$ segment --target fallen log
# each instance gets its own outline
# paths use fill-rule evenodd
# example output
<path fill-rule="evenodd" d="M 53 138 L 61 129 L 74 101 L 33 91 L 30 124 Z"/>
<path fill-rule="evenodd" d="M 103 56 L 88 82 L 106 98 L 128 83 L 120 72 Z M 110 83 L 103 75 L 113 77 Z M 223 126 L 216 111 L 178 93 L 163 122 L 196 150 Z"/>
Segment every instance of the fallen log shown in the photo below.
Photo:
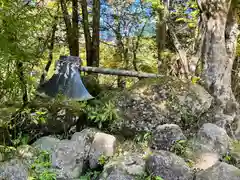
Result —
<path fill-rule="evenodd" d="M 135 71 L 123 70 L 107 68 L 94 67 L 86 66 L 81 66 L 79 67 L 80 71 L 87 72 L 97 73 L 104 74 L 112 75 L 125 76 L 131 77 L 148 78 L 157 78 L 165 76 L 163 75 L 151 73 L 144 73 Z"/>
<path fill-rule="evenodd" d="M 85 72 L 89 72 L 103 74 L 111 75 L 124 76 L 130 77 L 147 78 L 155 78 L 164 77 L 164 75 L 157 74 L 151 73 L 146 73 L 134 71 L 125 70 L 106 68 L 97 67 L 85 66 L 81 66 L 82 64 L 82 62 L 80 58 L 75 56 L 65 56 L 61 55 L 55 66 L 62 66 L 67 63 L 67 64 L 71 64 L 69 67 L 68 65 L 69 69 L 71 65 L 71 69 L 72 68 L 77 67 L 80 71 Z M 61 67 L 57 68 L 58 69 Z M 61 63 L 62 65 L 60 65 Z M 57 71 L 58 73 L 58 70 Z"/>

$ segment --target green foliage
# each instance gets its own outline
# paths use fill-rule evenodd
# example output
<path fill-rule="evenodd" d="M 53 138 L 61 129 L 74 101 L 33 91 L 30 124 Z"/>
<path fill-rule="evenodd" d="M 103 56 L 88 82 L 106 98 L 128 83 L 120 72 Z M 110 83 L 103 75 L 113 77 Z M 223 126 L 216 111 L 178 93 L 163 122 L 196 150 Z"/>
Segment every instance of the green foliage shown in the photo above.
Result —
<path fill-rule="evenodd" d="M 164 9 L 164 5 L 163 5 L 162 1 L 158 0 L 146 0 L 146 2 L 151 3 L 152 8 L 155 10 L 163 10 Z"/>
<path fill-rule="evenodd" d="M 90 171 L 85 174 L 86 175 L 81 176 L 79 180 L 88 180 L 97 179 L 97 177 L 102 173 L 99 171 Z"/>
<path fill-rule="evenodd" d="M 173 146 L 172 145 L 171 151 L 178 155 L 184 155 L 184 154 L 186 151 L 187 145 L 187 141 L 185 140 L 178 140 L 178 142 L 177 140 Z"/>
<path fill-rule="evenodd" d="M 183 158 L 184 158 L 187 163 L 189 167 L 192 167 L 194 162 L 191 159 L 192 153 L 192 149 L 190 143 L 190 141 L 186 140 L 178 140 L 178 142 L 177 140 L 171 148 L 170 151 Z"/>
<path fill-rule="evenodd" d="M 164 180 L 162 177 L 158 176 L 151 175 L 145 174 L 143 175 L 138 176 L 137 175 L 136 180 Z"/>
<path fill-rule="evenodd" d="M 43 108 L 41 108 L 35 112 L 31 114 L 32 122 L 36 124 L 45 124 L 46 122 L 47 114 L 48 110 Z"/>
<path fill-rule="evenodd" d="M 15 147 L 22 145 L 24 145 L 28 144 L 30 137 L 26 134 L 24 134 L 21 132 L 20 131 L 16 139 L 11 139 L 11 141 Z"/>
<path fill-rule="evenodd" d="M 101 155 L 98 160 L 98 163 L 103 166 L 105 163 L 106 165 L 106 161 L 107 162 L 109 158 L 104 155 Z"/>
<path fill-rule="evenodd" d="M 195 84 L 200 81 L 201 78 L 199 77 L 193 76 L 191 79 L 192 84 Z"/>
<path fill-rule="evenodd" d="M 0 157 L 1 155 L 0 159 L 1 159 L 0 161 L 5 160 L 7 160 L 13 158 L 16 154 L 17 149 L 14 147 L 10 146 L 0 145 Z"/>
<path fill-rule="evenodd" d="M 49 153 L 45 151 L 41 151 L 38 155 L 38 156 L 34 162 L 30 167 L 32 171 L 31 172 L 31 180 L 56 180 L 56 174 L 53 170 L 49 169 L 51 168 L 51 164 L 50 157 Z"/>
<path fill-rule="evenodd" d="M 18 90 L 21 89 L 28 84 L 27 89 L 30 95 L 32 95 L 33 87 L 35 85 L 36 81 L 31 74 L 35 66 L 39 65 L 38 58 L 41 54 L 44 47 L 44 43 L 43 43 L 45 35 L 48 30 L 49 23 L 46 23 L 52 18 L 47 15 L 46 9 L 42 8 L 33 8 L 32 6 L 28 6 L 24 5 L 22 0 L 1 0 L 0 23 L 0 37 L 1 41 L 0 46 L 0 74 L 2 75 L 0 81 L 0 101 L 6 102 L 10 99 L 18 100 L 21 98 L 22 92 Z M 19 71 L 22 71 L 24 75 L 24 82 L 20 80 L 19 75 Z M 21 70 L 17 68 L 17 64 L 21 62 L 23 66 Z"/>
<path fill-rule="evenodd" d="M 134 141 L 143 147 L 148 147 L 148 144 L 150 140 L 152 135 L 151 136 L 151 132 L 147 132 L 145 133 L 141 133 L 136 135 L 134 139 Z"/>
<path fill-rule="evenodd" d="M 110 101 L 106 102 L 103 102 L 99 100 L 96 100 L 94 106 L 87 106 L 87 109 L 88 119 L 98 124 L 98 126 L 101 130 L 103 123 L 110 123 L 118 119 L 119 116 L 118 115 L 117 110 L 115 106 L 114 102 Z"/>

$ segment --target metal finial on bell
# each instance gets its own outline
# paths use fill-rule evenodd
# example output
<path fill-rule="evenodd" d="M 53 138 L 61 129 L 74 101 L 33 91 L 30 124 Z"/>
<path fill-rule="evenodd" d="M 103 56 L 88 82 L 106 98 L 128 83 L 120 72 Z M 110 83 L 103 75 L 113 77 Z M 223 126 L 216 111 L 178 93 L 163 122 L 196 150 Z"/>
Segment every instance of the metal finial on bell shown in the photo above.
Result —
<path fill-rule="evenodd" d="M 72 100 L 81 101 L 88 100 L 94 98 L 89 93 L 85 87 L 83 83 L 80 75 L 79 66 L 81 65 L 81 61 L 79 57 L 73 56 L 60 56 L 60 59 L 57 61 L 56 66 L 55 73 L 48 81 L 44 83 L 39 86 L 38 91 L 41 94 L 39 95 L 44 94 L 50 97 L 55 97 L 59 94 L 60 94 Z"/>

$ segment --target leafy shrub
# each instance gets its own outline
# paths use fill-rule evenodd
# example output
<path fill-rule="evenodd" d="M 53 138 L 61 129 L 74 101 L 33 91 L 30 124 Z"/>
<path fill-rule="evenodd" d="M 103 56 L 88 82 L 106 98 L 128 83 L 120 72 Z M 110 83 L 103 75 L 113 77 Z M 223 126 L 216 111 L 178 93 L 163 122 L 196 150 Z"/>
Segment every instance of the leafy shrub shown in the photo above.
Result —
<path fill-rule="evenodd" d="M 37 159 L 35 160 L 33 164 L 31 164 L 31 175 L 30 179 L 33 180 L 56 180 L 56 174 L 53 170 L 49 169 L 51 168 L 51 163 L 49 153 L 45 151 L 41 151 L 38 155 Z"/>
<path fill-rule="evenodd" d="M 113 102 L 111 101 L 109 101 L 105 103 L 99 100 L 98 102 L 97 100 L 95 106 L 88 106 L 87 109 L 88 119 L 94 122 L 95 123 L 97 123 L 99 128 L 101 129 L 103 125 L 103 123 L 108 123 L 113 122 L 113 121 L 118 119 L 118 115 L 117 110 Z"/>

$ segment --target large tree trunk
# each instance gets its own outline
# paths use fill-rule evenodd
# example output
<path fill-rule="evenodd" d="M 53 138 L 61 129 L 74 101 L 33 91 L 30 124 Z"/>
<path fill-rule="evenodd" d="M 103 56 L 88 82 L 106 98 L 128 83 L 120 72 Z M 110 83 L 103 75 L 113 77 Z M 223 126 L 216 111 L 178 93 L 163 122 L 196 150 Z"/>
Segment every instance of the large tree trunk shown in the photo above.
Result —
<path fill-rule="evenodd" d="M 202 79 L 207 90 L 224 106 L 229 100 L 235 100 L 231 87 L 231 72 L 234 59 L 238 32 L 237 25 L 236 17 L 236 13 L 231 0 L 199 0 L 198 4 L 201 11 L 201 25 L 200 34 L 203 39 L 203 43 L 201 45 L 201 52 L 200 57 L 203 61 L 203 66 Z"/>
<path fill-rule="evenodd" d="M 99 65 L 99 49 L 100 41 L 99 36 L 100 36 L 99 32 L 100 28 L 100 0 L 94 0 L 93 3 L 93 16 L 92 33 L 92 56 L 93 66 L 98 67 Z"/>
<path fill-rule="evenodd" d="M 87 2 L 86 0 L 81 0 L 82 15 L 83 19 L 82 23 L 84 31 L 85 45 L 86 50 L 87 64 L 88 66 L 92 66 L 93 65 L 92 58 L 92 48 L 91 41 L 92 43 L 91 37 L 89 23 L 88 17 Z"/>
<path fill-rule="evenodd" d="M 156 35 L 157 51 L 157 55 L 158 61 L 157 59 L 158 69 L 159 74 L 162 70 L 161 69 L 161 67 L 164 62 L 163 63 L 164 59 L 162 56 L 163 53 L 165 49 L 166 37 L 166 12 L 168 11 L 165 9 L 169 7 L 165 6 L 164 7 L 164 11 L 163 9 L 159 9 L 158 12 L 158 21 L 156 25 Z"/>
<path fill-rule="evenodd" d="M 72 43 L 72 51 L 71 55 L 74 56 L 79 56 L 79 34 L 78 19 L 79 19 L 78 16 L 78 0 L 72 0 L 72 31 L 71 35 Z"/>
<path fill-rule="evenodd" d="M 88 8 L 87 0 L 81 0 L 82 13 L 83 17 L 83 24 L 85 40 L 86 51 L 87 61 L 87 65 L 89 66 L 93 66 L 98 67 L 99 65 L 99 49 L 100 41 L 99 37 L 100 23 L 100 0 L 93 0 L 92 21 L 92 35 L 91 37 L 90 28 L 90 24 L 88 18 L 88 13 L 87 6 Z"/>
<path fill-rule="evenodd" d="M 70 54 L 70 55 L 75 56 L 79 56 L 79 35 L 78 30 L 79 32 L 78 23 L 78 0 L 72 0 L 72 23 L 67 9 L 67 7 L 66 0 L 61 0 L 60 2 L 63 15 L 65 24 L 66 26 L 66 35 L 69 48 Z"/>

